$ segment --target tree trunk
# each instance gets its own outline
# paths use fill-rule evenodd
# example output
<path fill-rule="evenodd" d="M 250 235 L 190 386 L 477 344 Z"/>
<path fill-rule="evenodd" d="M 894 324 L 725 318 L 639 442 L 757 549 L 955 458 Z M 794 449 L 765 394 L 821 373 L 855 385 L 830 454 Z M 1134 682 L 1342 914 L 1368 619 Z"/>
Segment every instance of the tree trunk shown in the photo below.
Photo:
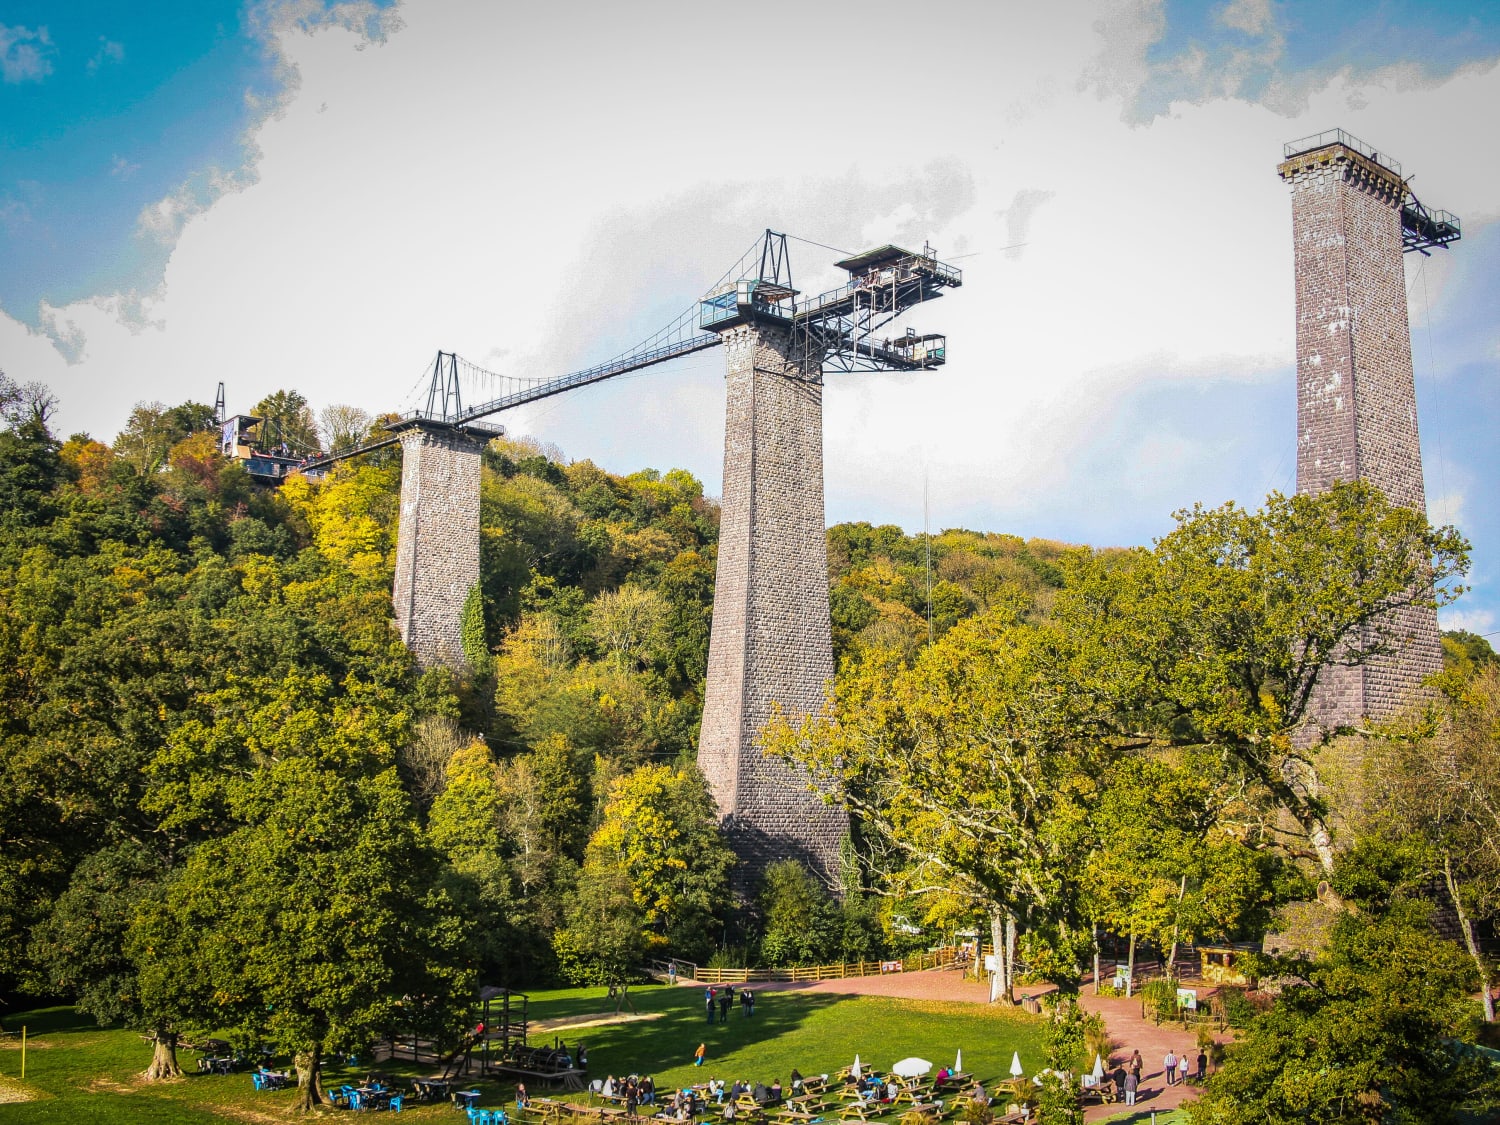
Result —
<path fill-rule="evenodd" d="M 1016 1001 L 1014 996 L 1016 951 L 1017 945 L 1017 930 L 1015 916 L 1007 911 L 1005 923 L 1006 957 L 1005 999 L 1008 1004 L 1014 1005 Z"/>
<path fill-rule="evenodd" d="M 1127 998 L 1133 994 L 1136 942 L 1136 936 L 1134 924 L 1132 924 L 1129 941 L 1126 982 L 1126 994 Z"/>
<path fill-rule="evenodd" d="M 1179 895 L 1177 901 L 1177 909 L 1174 919 L 1172 940 L 1168 957 L 1165 968 L 1166 975 L 1169 979 L 1174 976 L 1175 959 L 1178 947 L 1179 924 L 1181 905 L 1185 897 L 1186 875 L 1182 875 L 1180 882 Z"/>
<path fill-rule="evenodd" d="M 1282 760 L 1279 772 L 1281 784 L 1277 785 L 1272 778 L 1266 777 L 1280 802 L 1303 829 L 1326 875 L 1332 875 L 1335 863 L 1335 853 L 1330 833 L 1324 820 L 1317 810 L 1315 791 L 1318 783 L 1316 774 L 1310 764 L 1293 758 Z"/>
<path fill-rule="evenodd" d="M 310 1112 L 323 1104 L 321 1085 L 321 1043 L 315 1043 L 307 1050 L 296 1054 L 294 1064 L 298 1073 L 299 1097 L 295 1107 L 300 1111 Z"/>
<path fill-rule="evenodd" d="M 991 939 L 994 950 L 995 970 L 991 977 L 991 1003 L 1002 1001 L 1009 1005 L 1015 1005 L 1014 992 L 1015 925 L 1013 915 L 996 911 L 991 914 Z"/>
<path fill-rule="evenodd" d="M 1456 912 L 1466 947 L 1477 968 L 1481 982 L 1483 1011 L 1486 1023 L 1495 1023 L 1495 1009 L 1488 966 L 1480 952 L 1474 937 L 1472 921 L 1463 908 L 1449 854 L 1445 849 L 1443 856 L 1445 882 Z"/>
<path fill-rule="evenodd" d="M 993 911 L 990 916 L 991 942 L 994 953 L 995 969 L 991 975 L 990 1003 L 997 1002 L 1001 997 L 1005 967 L 1004 957 L 1003 917 L 999 911 Z M 977 961 L 982 954 L 982 941 L 977 943 L 978 949 Z"/>
<path fill-rule="evenodd" d="M 152 1030 L 153 1054 L 152 1062 L 142 1076 L 147 1081 L 155 1081 L 182 1077 L 182 1071 L 176 1057 L 178 1037 L 176 1033 Z"/>
<path fill-rule="evenodd" d="M 1093 993 L 1096 997 L 1099 993 L 1100 965 L 1100 949 L 1098 923 L 1096 922 L 1092 926 L 1093 946 Z"/>

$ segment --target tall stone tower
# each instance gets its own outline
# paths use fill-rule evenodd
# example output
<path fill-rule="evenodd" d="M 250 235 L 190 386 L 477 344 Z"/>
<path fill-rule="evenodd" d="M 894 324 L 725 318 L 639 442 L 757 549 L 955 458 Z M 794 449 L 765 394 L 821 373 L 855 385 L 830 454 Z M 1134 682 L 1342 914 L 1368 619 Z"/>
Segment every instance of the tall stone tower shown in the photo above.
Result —
<path fill-rule="evenodd" d="M 848 828 L 846 813 L 808 790 L 808 777 L 799 769 L 763 755 L 755 739 L 778 705 L 786 715 L 801 716 L 821 710 L 833 673 L 823 481 L 821 356 L 797 344 L 784 324 L 748 314 L 721 328 L 728 364 L 723 496 L 713 621 L 698 761 L 716 797 L 730 841 L 741 860 L 735 879 L 737 891 L 752 894 L 767 863 L 784 858 L 802 859 L 832 885 L 839 879 L 839 845 Z"/>
<path fill-rule="evenodd" d="M 1399 164 L 1339 130 L 1290 144 L 1277 171 L 1291 191 L 1295 255 L 1297 387 L 1297 491 L 1316 495 L 1337 480 L 1361 479 L 1378 486 L 1391 502 L 1426 511 L 1403 262 L 1404 250 L 1442 244 L 1447 240 L 1421 242 L 1419 228 L 1433 219 L 1424 209 L 1413 215 Z M 1328 669 L 1319 681 L 1311 720 L 1325 728 L 1389 715 L 1411 699 L 1424 677 L 1441 668 L 1441 651 L 1435 611 L 1402 607 L 1394 617 L 1402 645 L 1397 653 L 1362 666 Z"/>
<path fill-rule="evenodd" d="M 498 432 L 487 427 L 451 425 L 412 421 L 399 432 L 403 458 L 396 568 L 392 596 L 400 635 L 423 668 L 441 664 L 458 668 L 464 661 L 460 632 L 463 607 L 470 591 L 480 580 L 480 458 L 487 440 Z"/>

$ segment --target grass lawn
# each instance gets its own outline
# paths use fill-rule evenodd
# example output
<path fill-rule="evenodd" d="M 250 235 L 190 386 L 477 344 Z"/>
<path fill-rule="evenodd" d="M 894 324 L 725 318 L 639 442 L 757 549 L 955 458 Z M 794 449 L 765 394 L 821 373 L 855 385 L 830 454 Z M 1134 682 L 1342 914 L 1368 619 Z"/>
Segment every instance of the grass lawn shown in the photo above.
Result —
<path fill-rule="evenodd" d="M 962 1048 L 965 1068 L 986 1080 L 1005 1078 L 1013 1051 L 1019 1050 L 1028 1072 L 1041 1067 L 1039 1021 L 1023 1013 L 971 1005 L 795 992 L 757 992 L 756 1016 L 746 1020 L 735 1006 L 727 1024 L 708 1025 L 699 988 L 653 986 L 630 991 L 637 1010 L 656 1016 L 650 1020 L 556 1032 L 570 1044 L 582 1039 L 588 1046 L 590 1076 L 653 1074 L 660 1088 L 710 1078 L 786 1081 L 794 1064 L 805 1074 L 832 1071 L 851 1062 L 858 1051 L 863 1062 L 883 1068 L 910 1054 L 951 1066 L 955 1050 Z M 150 1047 L 131 1031 L 98 1028 L 69 1009 L 50 1009 L 6 1016 L 4 1029 L 29 1028 L 26 1088 L 37 1100 L 0 1105 L 0 1123 L 56 1123 L 96 1120 L 121 1125 L 137 1122 L 196 1123 L 232 1119 L 255 1122 L 292 1117 L 293 1091 L 255 1093 L 248 1075 L 206 1076 L 193 1073 L 181 1082 L 145 1085 L 136 1078 L 150 1060 Z M 531 992 L 532 1020 L 590 1016 L 610 1009 L 601 989 Z M 18 1087 L 19 1042 L 0 1039 L 0 1089 Z M 497 1105 L 508 1099 L 513 1086 L 481 1081 L 482 1105 Z M 432 1067 L 383 1062 L 375 1068 L 396 1075 L 430 1074 Z M 451 1106 L 408 1108 L 422 1118 L 455 1120 Z M 704 1068 L 692 1067 L 692 1053 L 700 1042 L 708 1046 Z M 324 1080 L 334 1084 L 357 1074 L 328 1068 Z M 196 1055 L 183 1051 L 181 1061 L 191 1072 Z M 550 1042 L 553 1032 L 533 1034 L 532 1043 Z"/>

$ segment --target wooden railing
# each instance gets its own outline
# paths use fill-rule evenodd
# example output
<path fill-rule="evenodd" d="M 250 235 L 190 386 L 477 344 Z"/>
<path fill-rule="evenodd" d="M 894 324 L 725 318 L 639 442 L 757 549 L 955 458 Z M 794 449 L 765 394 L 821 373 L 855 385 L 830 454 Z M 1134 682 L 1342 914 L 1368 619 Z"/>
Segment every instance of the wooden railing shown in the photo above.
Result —
<path fill-rule="evenodd" d="M 704 984 L 735 984 L 773 982 L 807 982 L 877 975 L 895 972 L 907 972 L 946 967 L 954 964 L 959 951 L 951 946 L 898 959 L 779 968 L 717 968 L 702 966 L 693 967 L 692 978 L 688 977 L 686 964 L 679 961 L 679 976 L 683 979 L 692 979 Z"/>

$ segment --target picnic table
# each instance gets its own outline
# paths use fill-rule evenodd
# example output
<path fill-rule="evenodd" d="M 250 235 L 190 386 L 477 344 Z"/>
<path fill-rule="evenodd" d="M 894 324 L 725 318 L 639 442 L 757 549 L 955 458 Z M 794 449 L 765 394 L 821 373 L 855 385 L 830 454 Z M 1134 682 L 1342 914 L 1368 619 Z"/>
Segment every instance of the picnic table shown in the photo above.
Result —
<path fill-rule="evenodd" d="M 581 1112 L 587 1112 L 583 1107 L 577 1107 L 572 1103 L 564 1102 L 544 1097 L 532 1097 L 524 1109 L 545 1122 L 559 1122 L 565 1114 L 570 1115 Z M 602 1112 L 602 1108 L 596 1112 Z"/>
<path fill-rule="evenodd" d="M 882 1108 L 878 1103 L 872 1103 L 862 1099 L 855 1101 L 846 1102 L 839 1112 L 839 1119 L 844 1121 L 853 1120 L 867 1121 L 881 1114 Z"/>
<path fill-rule="evenodd" d="M 775 1116 L 781 1120 L 808 1123 L 821 1119 L 821 1115 L 817 1113 L 788 1107 L 783 1107 L 775 1112 Z"/>
<path fill-rule="evenodd" d="M 805 1093 L 786 1098 L 786 1105 L 793 1110 L 810 1115 L 818 1115 L 830 1108 L 830 1102 L 820 1093 L 815 1094 Z"/>
<path fill-rule="evenodd" d="M 445 1100 L 449 1098 L 456 1083 L 438 1076 L 434 1077 L 416 1078 L 411 1080 L 412 1089 L 417 1101 L 430 1101 Z"/>

